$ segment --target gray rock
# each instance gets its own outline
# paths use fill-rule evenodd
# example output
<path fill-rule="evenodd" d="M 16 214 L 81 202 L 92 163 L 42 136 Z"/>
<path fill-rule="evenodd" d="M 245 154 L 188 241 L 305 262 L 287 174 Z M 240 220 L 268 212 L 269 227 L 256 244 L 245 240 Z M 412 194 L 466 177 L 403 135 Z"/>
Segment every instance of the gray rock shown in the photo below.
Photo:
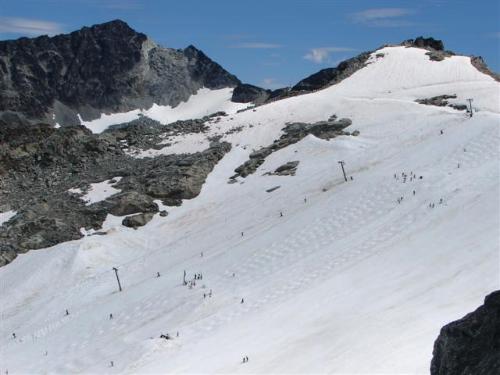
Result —
<path fill-rule="evenodd" d="M 441 95 L 429 98 L 418 99 L 414 101 L 420 104 L 430 105 L 439 106 L 446 106 L 449 104 L 447 100 L 448 99 L 455 99 L 458 97 L 455 94 L 451 95 Z"/>
<path fill-rule="evenodd" d="M 428 105 L 441 106 L 441 107 L 446 106 L 453 108 L 460 111 L 468 110 L 468 109 L 467 105 L 463 104 L 451 104 L 446 100 L 449 99 L 455 99 L 458 97 L 454 94 L 452 95 L 441 95 L 429 98 L 418 99 L 414 101 L 420 104 Z"/>
<path fill-rule="evenodd" d="M 78 112 L 86 120 L 96 119 L 101 112 L 121 112 L 133 109 L 151 107 L 153 103 L 176 106 L 202 87 L 217 89 L 225 87 L 236 87 L 240 81 L 206 56 L 203 52 L 192 46 L 179 50 L 160 47 L 144 35 L 133 30 L 124 21 L 116 20 L 53 37 L 41 36 L 33 39 L 23 38 L 0 42 L 0 87 L 10 95 L 0 95 L 0 118 L 15 113 L 19 121 L 25 123 L 42 121 L 51 124 L 57 122 L 63 125 L 79 125 Z"/>
<path fill-rule="evenodd" d="M 159 209 L 152 199 L 160 197 L 165 205 L 180 205 L 183 199 L 191 199 L 198 195 L 208 174 L 230 148 L 228 143 L 211 143 L 207 150 L 193 154 L 165 155 L 154 158 L 137 159 L 126 155 L 120 147 L 118 134 L 127 136 L 132 141 L 136 138 L 144 147 L 148 147 L 147 141 L 139 141 L 154 132 L 154 124 L 141 123 L 133 130 L 128 126 L 98 135 L 81 126 L 56 129 L 47 125 L 34 125 L 30 127 L 7 124 L 0 126 L 0 206 L 17 211 L 17 215 L 0 227 L 0 244 L 14 249 L 16 253 L 52 246 L 62 242 L 81 238 L 80 228 L 99 230 L 107 214 L 126 215 L 138 212 L 155 212 Z M 78 195 L 68 193 L 68 189 L 78 187 L 85 192 L 91 183 L 101 182 L 119 176 L 123 179 L 112 185 L 123 192 L 87 207 Z M 174 124 L 179 131 L 188 132 L 191 127 L 195 133 L 203 125 L 203 121 L 192 120 Z M 3 253 L 1 264 L 5 264 L 13 258 L 11 251 Z"/>
<path fill-rule="evenodd" d="M 470 59 L 471 59 L 471 63 L 475 68 L 481 72 L 490 76 L 493 78 L 498 82 L 500 82 L 500 74 L 494 72 L 490 70 L 481 56 L 471 56 Z"/>
<path fill-rule="evenodd" d="M 132 216 L 128 216 L 123 219 L 122 224 L 127 227 L 137 228 L 145 225 L 150 221 L 151 221 L 154 215 L 154 213 L 141 213 Z"/>
<path fill-rule="evenodd" d="M 414 39 L 409 39 L 401 43 L 401 45 L 426 49 L 430 49 L 436 51 L 444 51 L 444 46 L 443 41 L 432 38 L 433 37 L 425 38 L 421 36 L 418 37 Z"/>
<path fill-rule="evenodd" d="M 14 247 L 10 245 L 4 245 L 0 244 L 0 267 L 4 266 L 8 264 L 14 260 L 17 256 L 17 253 Z"/>
<path fill-rule="evenodd" d="M 339 135 L 349 135 L 351 134 L 342 130 L 351 125 L 351 120 L 345 118 L 337 120 L 337 116 L 333 115 L 326 121 L 320 121 L 312 124 L 304 123 L 288 123 L 283 130 L 284 134 L 279 139 L 274 141 L 271 145 L 267 146 L 253 152 L 249 156 L 249 160 L 244 163 L 235 169 L 236 174 L 230 178 L 234 180 L 237 176 L 246 177 L 256 171 L 260 165 L 264 163 L 266 157 L 276 151 L 286 147 L 299 141 L 311 133 L 316 137 L 329 140 Z"/>
<path fill-rule="evenodd" d="M 153 200 L 150 196 L 133 191 L 129 191 L 124 193 L 119 194 L 112 197 L 107 200 L 112 206 L 109 210 L 110 213 L 116 216 L 121 216 L 128 215 L 140 212 L 158 212 L 158 206 Z"/>
<path fill-rule="evenodd" d="M 302 80 L 292 87 L 289 94 L 291 93 L 308 92 L 316 91 L 338 83 L 347 78 L 357 71 L 365 66 L 368 59 L 370 57 L 371 51 L 367 52 L 364 52 L 354 57 L 341 62 L 334 68 L 326 68 Z"/>
<path fill-rule="evenodd" d="M 271 91 L 255 86 L 247 84 L 240 84 L 233 90 L 232 101 L 239 103 L 249 103 L 260 104 L 266 102 L 271 95 Z"/>
<path fill-rule="evenodd" d="M 290 161 L 292 162 L 287 162 L 287 163 L 280 166 L 274 171 L 273 175 L 286 176 L 295 175 L 297 168 L 299 164 L 299 161 Z"/>
<path fill-rule="evenodd" d="M 461 319 L 448 324 L 442 328 L 439 335 L 434 344 L 433 355 L 430 371 L 432 375 L 483 375 L 500 374 L 500 291 L 495 291 L 486 297 L 484 304 Z"/>

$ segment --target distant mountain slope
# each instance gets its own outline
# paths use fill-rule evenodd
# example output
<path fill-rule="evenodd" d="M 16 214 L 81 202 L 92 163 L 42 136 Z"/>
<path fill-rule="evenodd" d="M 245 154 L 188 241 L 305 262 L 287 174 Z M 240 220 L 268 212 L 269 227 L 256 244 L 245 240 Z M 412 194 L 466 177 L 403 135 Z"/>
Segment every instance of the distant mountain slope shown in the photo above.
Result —
<path fill-rule="evenodd" d="M 83 28 L 78 31 L 53 37 L 43 36 L 32 39 L 25 38 L 0 42 L 0 116 L 12 122 L 15 117 L 33 122 L 40 121 L 52 123 L 79 124 L 77 112 L 86 120 L 98 118 L 101 112 L 122 112 L 140 108 L 149 108 L 154 104 L 175 106 L 187 99 L 201 88 L 216 89 L 238 86 L 240 81 L 192 45 L 182 50 L 159 47 L 144 34 L 134 31 L 124 21 L 116 20 L 110 22 Z M 17 116 L 8 116 L 14 112 Z"/>

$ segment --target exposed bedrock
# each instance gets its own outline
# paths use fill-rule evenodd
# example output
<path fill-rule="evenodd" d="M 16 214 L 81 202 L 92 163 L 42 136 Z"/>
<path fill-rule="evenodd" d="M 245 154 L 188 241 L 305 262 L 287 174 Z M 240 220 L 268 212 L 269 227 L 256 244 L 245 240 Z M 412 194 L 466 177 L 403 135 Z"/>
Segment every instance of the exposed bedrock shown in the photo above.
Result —
<path fill-rule="evenodd" d="M 435 341 L 431 366 L 431 375 L 485 375 L 500 374 L 500 291 L 495 291 L 486 297 L 483 305 L 461 319 L 448 324 L 442 328 L 438 337 Z"/>

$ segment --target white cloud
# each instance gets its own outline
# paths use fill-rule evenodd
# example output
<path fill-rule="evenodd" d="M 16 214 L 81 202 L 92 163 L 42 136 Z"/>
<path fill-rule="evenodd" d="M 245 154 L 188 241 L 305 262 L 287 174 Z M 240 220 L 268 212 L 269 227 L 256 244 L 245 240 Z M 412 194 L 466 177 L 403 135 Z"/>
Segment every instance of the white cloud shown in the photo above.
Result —
<path fill-rule="evenodd" d="M 330 62 L 330 58 L 332 53 L 337 52 L 342 52 L 353 51 L 356 49 L 345 47 L 321 47 L 317 48 L 312 48 L 305 56 L 304 54 L 304 59 L 311 61 L 315 63 L 319 63 Z"/>
<path fill-rule="evenodd" d="M 280 48 L 283 46 L 279 44 L 268 43 L 258 42 L 245 42 L 243 43 L 236 44 L 230 47 L 233 48 L 254 49 L 273 49 Z"/>
<path fill-rule="evenodd" d="M 401 18 L 412 15 L 416 12 L 412 9 L 402 8 L 373 8 L 351 14 L 351 17 L 354 22 L 377 27 L 400 27 L 409 26 L 413 24 L 412 22 Z"/>
<path fill-rule="evenodd" d="M 9 33 L 27 35 L 32 36 L 44 34 L 51 35 L 57 34 L 62 32 L 62 25 L 58 23 L 47 21 L 41 20 L 20 18 L 10 17 L 0 17 L 0 33 Z"/>
<path fill-rule="evenodd" d="M 261 86 L 267 89 L 276 89 L 285 87 L 286 85 L 282 83 L 280 83 L 277 79 L 273 78 L 264 78 L 261 83 Z"/>

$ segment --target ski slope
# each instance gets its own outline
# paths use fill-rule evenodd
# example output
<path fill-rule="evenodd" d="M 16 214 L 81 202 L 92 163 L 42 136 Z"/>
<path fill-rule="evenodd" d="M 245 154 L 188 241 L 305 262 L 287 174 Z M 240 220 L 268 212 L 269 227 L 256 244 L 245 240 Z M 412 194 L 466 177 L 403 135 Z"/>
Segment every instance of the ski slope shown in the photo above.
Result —
<path fill-rule="evenodd" d="M 104 225 L 106 236 L 94 236 L 21 255 L 0 271 L 1 297 L 0 371 L 12 373 L 251 373 L 428 374 L 433 343 L 443 325 L 477 308 L 487 293 L 499 288 L 500 189 L 499 180 L 500 112 L 499 83 L 476 70 L 465 57 L 453 57 L 440 62 L 429 61 L 424 50 L 390 46 L 374 53 L 369 65 L 339 84 L 319 92 L 279 101 L 228 117 L 212 125 L 209 135 L 222 134 L 234 147 L 211 172 L 199 196 L 170 209 L 167 218 L 156 215 L 148 225 L 137 230 L 121 226 L 121 218 L 109 215 Z M 333 114 L 353 119 L 349 130 L 360 130 L 359 137 L 343 136 L 327 141 L 310 136 L 269 156 L 256 173 L 233 184 L 226 183 L 236 167 L 245 161 L 252 150 L 269 144 L 280 135 L 286 121 L 321 121 Z M 459 103 L 472 96 L 476 111 L 472 118 L 451 108 L 420 105 L 413 100 L 443 94 L 457 94 Z M 264 174 L 291 160 L 300 160 L 296 176 L 269 176 Z M 204 275 L 193 288 L 182 285 L 184 269 L 190 280 L 196 272 Z M 344 159 L 350 180 L 345 183 L 337 162 Z M 113 267 L 118 267 L 124 292 L 118 292 Z M 243 131 L 224 134 L 242 125 Z M 158 338 L 167 332 L 173 340 Z M 265 190 L 280 185 L 270 194 Z"/>

